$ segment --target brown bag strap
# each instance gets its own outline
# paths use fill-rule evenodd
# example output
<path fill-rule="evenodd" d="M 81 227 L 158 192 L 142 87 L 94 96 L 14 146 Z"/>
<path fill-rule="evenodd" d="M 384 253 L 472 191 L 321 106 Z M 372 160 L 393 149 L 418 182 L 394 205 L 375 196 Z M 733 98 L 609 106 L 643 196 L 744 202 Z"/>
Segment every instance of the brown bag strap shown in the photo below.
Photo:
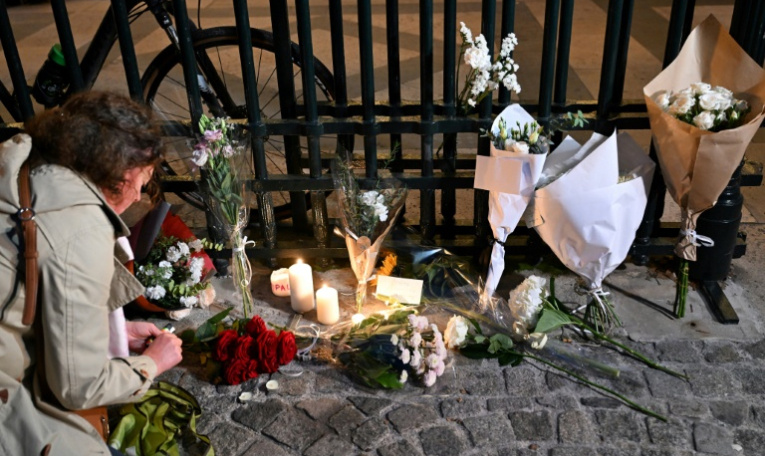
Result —
<path fill-rule="evenodd" d="M 19 180 L 19 199 L 21 207 L 17 213 L 21 226 L 24 248 L 25 272 L 25 304 L 22 316 L 22 323 L 26 325 L 32 324 L 35 336 L 36 372 L 42 398 L 47 402 L 53 404 L 58 404 L 58 401 L 50 389 L 45 371 L 44 335 L 41 303 L 37 300 L 39 281 L 37 241 L 37 226 L 34 220 L 35 213 L 31 206 L 31 193 L 29 164 L 25 162 L 20 169 Z M 109 434 L 108 417 L 106 407 L 96 407 L 91 409 L 72 411 L 90 423 L 105 442 Z"/>
<path fill-rule="evenodd" d="M 35 318 L 39 275 L 38 271 L 37 228 L 35 221 L 35 213 L 31 206 L 30 172 L 28 163 L 24 162 L 20 170 L 19 177 L 19 192 L 20 208 L 16 215 L 20 222 L 23 235 L 25 270 L 25 290 L 26 294 L 25 305 L 22 317 L 22 324 L 31 325 Z"/>

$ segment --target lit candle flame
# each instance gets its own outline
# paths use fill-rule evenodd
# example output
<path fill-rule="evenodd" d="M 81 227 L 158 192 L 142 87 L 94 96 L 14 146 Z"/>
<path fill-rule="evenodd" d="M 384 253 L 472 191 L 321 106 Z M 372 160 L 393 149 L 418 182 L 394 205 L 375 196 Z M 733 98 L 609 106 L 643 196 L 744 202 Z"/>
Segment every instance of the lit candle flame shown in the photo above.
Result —
<path fill-rule="evenodd" d="M 300 264 L 304 263 L 302 261 L 302 259 L 298 258 L 300 259 L 298 259 L 296 264 Z"/>

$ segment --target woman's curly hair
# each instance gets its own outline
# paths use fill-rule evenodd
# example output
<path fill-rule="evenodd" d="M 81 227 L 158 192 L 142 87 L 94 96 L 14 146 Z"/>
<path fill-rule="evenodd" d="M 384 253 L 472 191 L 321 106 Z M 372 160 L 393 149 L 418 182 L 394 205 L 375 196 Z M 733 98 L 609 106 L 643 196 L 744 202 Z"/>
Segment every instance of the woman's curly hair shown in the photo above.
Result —
<path fill-rule="evenodd" d="M 90 91 L 73 95 L 61 107 L 48 110 L 36 116 L 26 123 L 25 129 L 32 139 L 31 168 L 36 167 L 45 163 L 63 166 L 78 172 L 99 187 L 116 195 L 121 194 L 125 172 L 135 168 L 158 165 L 162 159 L 161 134 L 159 128 L 152 123 L 153 117 L 150 109 L 124 96 L 106 92 Z"/>

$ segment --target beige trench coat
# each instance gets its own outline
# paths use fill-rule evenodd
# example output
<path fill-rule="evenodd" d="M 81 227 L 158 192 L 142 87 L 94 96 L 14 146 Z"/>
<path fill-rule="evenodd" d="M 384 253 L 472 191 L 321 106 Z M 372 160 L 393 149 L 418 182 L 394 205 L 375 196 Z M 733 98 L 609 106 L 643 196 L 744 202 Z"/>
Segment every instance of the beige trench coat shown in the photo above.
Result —
<path fill-rule="evenodd" d="M 47 379 L 54 394 L 65 408 L 71 410 L 129 402 L 139 399 L 149 387 L 156 372 L 156 365 L 150 357 L 140 356 L 109 360 L 107 354 L 109 334 L 108 313 L 130 301 L 143 292 L 143 288 L 122 265 L 115 251 L 116 237 L 127 234 L 127 228 L 109 207 L 99 189 L 72 171 L 56 165 L 45 165 L 33 171 L 31 179 L 32 197 L 38 228 L 39 267 L 41 279 L 39 292 L 42 300 Z M 109 450 L 94 429 L 83 419 L 61 408 L 39 401 L 39 389 L 34 379 L 34 337 L 31 327 L 21 324 L 25 292 L 18 268 L 19 244 L 15 214 L 19 208 L 17 175 L 31 148 L 31 137 L 18 135 L 0 146 L 0 455 L 40 455 L 44 447 L 50 443 L 50 455 L 109 455 Z"/>

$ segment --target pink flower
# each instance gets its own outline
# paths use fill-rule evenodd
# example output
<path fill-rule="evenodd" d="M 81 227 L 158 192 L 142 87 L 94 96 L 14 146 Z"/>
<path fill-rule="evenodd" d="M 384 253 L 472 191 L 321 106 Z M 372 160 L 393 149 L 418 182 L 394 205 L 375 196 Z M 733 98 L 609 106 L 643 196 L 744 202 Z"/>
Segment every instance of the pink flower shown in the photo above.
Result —
<path fill-rule="evenodd" d="M 212 130 L 206 130 L 204 133 L 204 138 L 205 140 L 210 142 L 219 141 L 221 140 L 223 136 L 221 131 L 219 130 L 210 131 Z"/>
<path fill-rule="evenodd" d="M 442 376 L 445 370 L 445 364 L 443 360 L 439 360 L 439 362 L 435 369 L 434 369 L 438 377 Z"/>
<path fill-rule="evenodd" d="M 414 350 L 411 357 L 410 364 L 413 368 L 417 368 L 420 366 L 421 362 L 421 355 L 419 350 Z"/>
<path fill-rule="evenodd" d="M 430 387 L 434 385 L 437 378 L 437 375 L 435 371 L 431 370 L 427 372 L 426 372 L 423 378 L 424 384 L 426 387 Z"/>

